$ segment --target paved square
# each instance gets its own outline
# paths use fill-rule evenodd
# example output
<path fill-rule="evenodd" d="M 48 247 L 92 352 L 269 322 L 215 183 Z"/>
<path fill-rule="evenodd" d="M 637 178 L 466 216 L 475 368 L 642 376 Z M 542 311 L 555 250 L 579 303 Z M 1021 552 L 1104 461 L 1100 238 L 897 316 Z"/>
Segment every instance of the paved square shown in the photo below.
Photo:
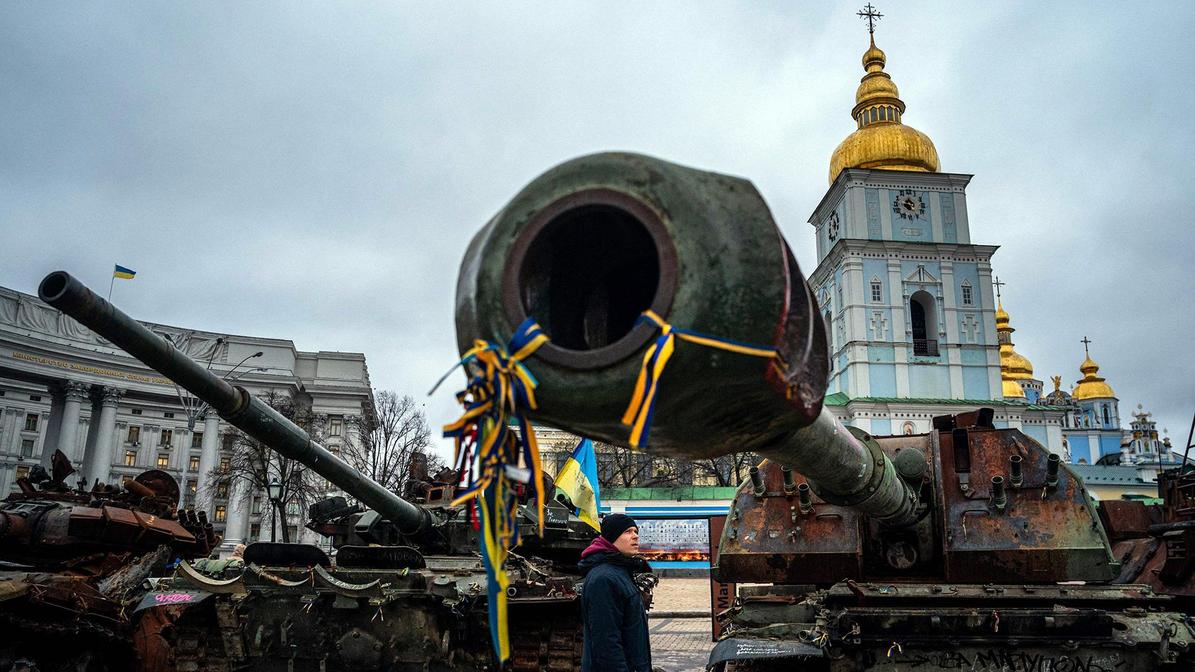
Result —
<path fill-rule="evenodd" d="M 710 623 L 709 619 L 693 618 L 666 618 L 649 620 L 649 633 L 651 641 L 653 665 L 662 668 L 668 672 L 700 672 L 705 670 L 705 665 L 713 645 L 710 638 Z"/>

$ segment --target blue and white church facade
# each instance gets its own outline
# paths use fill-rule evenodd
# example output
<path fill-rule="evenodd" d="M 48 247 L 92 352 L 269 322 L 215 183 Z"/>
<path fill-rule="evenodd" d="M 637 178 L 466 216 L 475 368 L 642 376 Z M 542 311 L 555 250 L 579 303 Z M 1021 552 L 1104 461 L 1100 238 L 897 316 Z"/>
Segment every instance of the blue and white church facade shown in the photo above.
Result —
<path fill-rule="evenodd" d="M 1031 403 L 1018 380 L 1034 383 L 1027 360 L 1002 372 L 1001 339 L 996 327 L 998 311 L 1007 337 L 1012 331 L 993 291 L 992 257 L 998 246 L 972 243 L 966 191 L 971 175 L 941 172 L 936 149 L 928 136 L 902 122 L 906 107 L 885 68 L 886 57 L 872 39 L 862 59 L 864 70 L 851 113 L 858 128 L 841 142 L 830 159 L 829 188 L 808 221 L 815 229 L 818 266 L 809 278 L 828 330 L 832 365 L 827 406 L 841 421 L 877 435 L 927 433 L 935 416 L 969 411 L 981 406 L 994 407 L 996 426 L 1018 428 L 1054 452 L 1064 454 L 1062 430 L 1063 409 Z"/>

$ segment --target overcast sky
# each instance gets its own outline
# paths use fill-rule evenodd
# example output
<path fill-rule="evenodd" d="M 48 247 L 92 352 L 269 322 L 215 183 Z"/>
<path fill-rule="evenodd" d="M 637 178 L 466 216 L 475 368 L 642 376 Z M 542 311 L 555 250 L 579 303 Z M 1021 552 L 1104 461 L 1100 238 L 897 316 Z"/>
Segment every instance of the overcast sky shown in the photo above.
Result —
<path fill-rule="evenodd" d="M 135 281 L 118 281 L 113 302 L 140 319 L 205 330 L 292 339 L 301 350 L 364 351 L 375 386 L 421 396 L 456 357 L 452 309 L 457 266 L 471 235 L 525 183 L 558 162 L 598 150 L 630 150 L 751 179 L 765 196 L 807 275 L 816 265 L 813 231 L 806 221 L 826 189 L 829 154 L 854 127 L 850 112 L 868 36 L 854 4 L 830 3 L 288 3 L 5 3 L 0 6 L 0 285 L 31 293 L 49 270 L 65 269 L 105 291 L 114 262 L 137 270 Z M 1081 378 L 1082 336 L 1092 338 L 1092 355 L 1119 396 L 1125 427 L 1138 402 L 1153 411 L 1178 445 L 1184 442 L 1195 406 L 1192 357 L 1195 220 L 1192 216 L 1195 3 L 902 2 L 881 4 L 877 39 L 908 108 L 904 120 L 934 139 L 944 171 L 975 174 L 968 190 L 972 241 L 1002 246 L 994 258 L 1019 351 L 1031 359 L 1041 380 L 1060 373 L 1067 385 Z M 433 427 L 456 417 L 449 385 L 426 403 Z"/>

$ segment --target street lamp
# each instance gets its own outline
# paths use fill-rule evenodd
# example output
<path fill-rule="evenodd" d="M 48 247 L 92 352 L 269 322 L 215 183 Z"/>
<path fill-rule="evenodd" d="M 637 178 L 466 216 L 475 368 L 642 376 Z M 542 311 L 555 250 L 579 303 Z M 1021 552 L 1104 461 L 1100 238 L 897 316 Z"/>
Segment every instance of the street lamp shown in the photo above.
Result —
<path fill-rule="evenodd" d="M 275 477 L 272 478 L 267 487 L 268 495 L 271 502 L 271 542 L 276 542 L 276 514 L 279 508 L 282 495 L 283 484 Z M 283 537 L 286 542 L 286 534 L 284 529 Z M 285 526 L 285 518 L 283 523 Z"/>

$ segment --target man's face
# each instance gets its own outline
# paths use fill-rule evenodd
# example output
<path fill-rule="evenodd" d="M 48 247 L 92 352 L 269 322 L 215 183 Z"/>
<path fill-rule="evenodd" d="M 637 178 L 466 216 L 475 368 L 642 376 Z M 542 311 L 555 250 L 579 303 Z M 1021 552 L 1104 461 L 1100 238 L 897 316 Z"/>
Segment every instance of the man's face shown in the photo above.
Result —
<path fill-rule="evenodd" d="M 637 527 L 633 526 L 625 530 L 613 543 L 616 549 L 626 555 L 637 555 L 639 552 L 639 536 Z"/>

